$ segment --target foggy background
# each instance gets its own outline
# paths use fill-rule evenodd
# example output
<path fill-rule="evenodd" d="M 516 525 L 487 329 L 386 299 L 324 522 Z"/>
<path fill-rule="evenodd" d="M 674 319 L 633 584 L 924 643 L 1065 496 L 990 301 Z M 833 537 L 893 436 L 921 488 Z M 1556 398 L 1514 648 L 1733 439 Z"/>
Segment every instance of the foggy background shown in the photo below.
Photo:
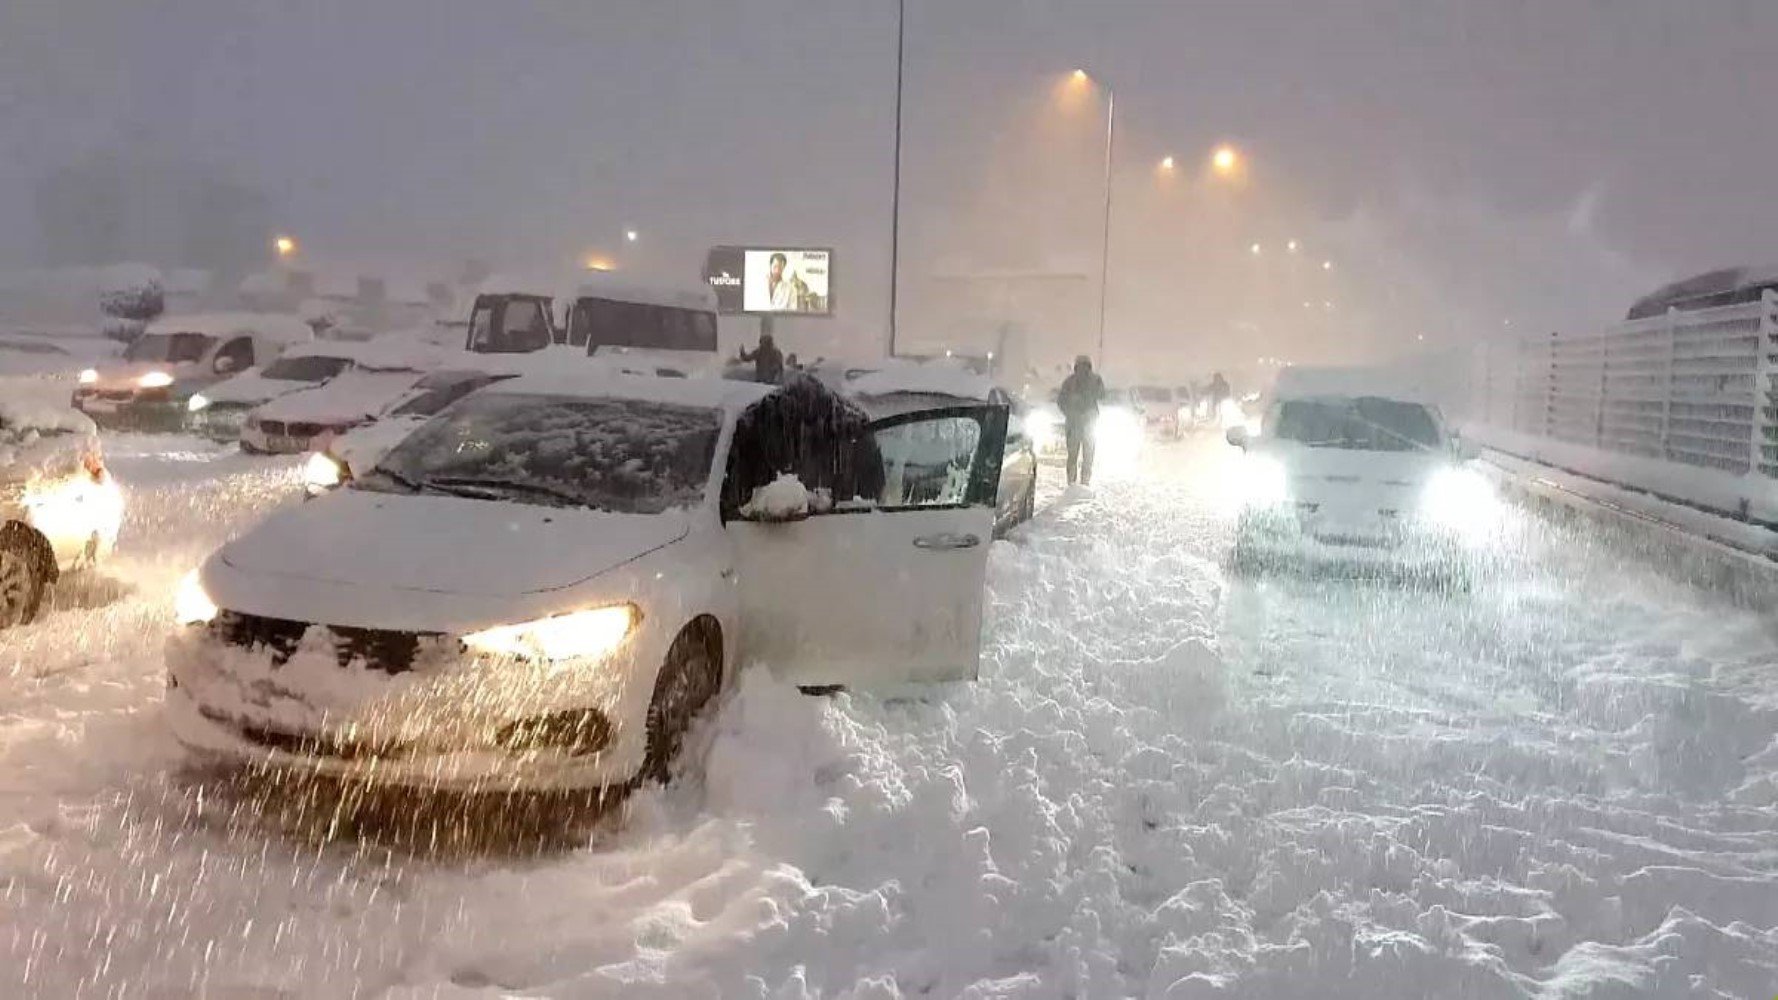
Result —
<path fill-rule="evenodd" d="M 1107 85 L 1118 95 L 1106 346 L 1111 370 L 1189 372 L 1283 360 L 1360 360 L 1532 332 L 1606 325 L 1657 282 L 1717 266 L 1778 258 L 1773 251 L 1777 5 L 1767 0 L 1352 0 L 1339 4 L 908 0 L 900 287 L 902 350 L 986 349 L 1002 327 L 1024 330 L 1039 357 L 1096 350 Z M 295 236 L 303 267 L 449 277 L 472 258 L 503 268 L 566 268 L 597 254 L 637 279 L 695 284 L 709 245 L 746 242 L 834 248 L 836 317 L 779 321 L 790 350 L 872 356 L 887 346 L 896 24 L 894 0 L 625 0 L 580 4 L 211 0 L 132 5 L 83 0 L 14 0 L 0 9 L 0 271 L 133 260 L 240 276 L 272 265 L 271 236 Z M 1235 184 L 1206 170 L 1211 149 L 1226 141 L 1243 152 L 1245 173 Z"/>

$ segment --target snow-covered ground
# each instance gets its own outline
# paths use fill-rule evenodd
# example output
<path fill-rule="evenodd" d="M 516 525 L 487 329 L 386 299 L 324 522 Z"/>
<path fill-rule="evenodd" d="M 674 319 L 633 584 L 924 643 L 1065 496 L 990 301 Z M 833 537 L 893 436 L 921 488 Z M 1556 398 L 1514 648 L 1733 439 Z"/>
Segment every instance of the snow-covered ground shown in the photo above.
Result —
<path fill-rule="evenodd" d="M 697 747 L 705 775 L 645 793 L 537 849 L 515 837 L 465 850 L 391 848 L 374 823 L 343 839 L 323 835 L 351 818 L 294 809 L 285 790 L 226 790 L 177 773 L 179 755 L 160 725 L 161 649 L 174 582 L 214 543 L 297 492 L 295 461 L 248 458 L 191 440 L 112 436 L 106 446 L 132 501 L 118 560 L 66 588 L 44 621 L 0 636 L 0 996 L 303 997 L 1169 997 L 1466 998 L 1769 997 L 1778 992 L 1778 644 L 1767 621 L 1720 606 L 1590 542 L 1522 523 L 1501 575 L 1457 596 L 1386 584 L 1298 578 L 1231 579 L 1221 566 L 1230 530 L 1218 496 L 1229 452 L 1209 439 L 1163 449 L 1147 472 L 1063 495 L 993 552 L 983 680 L 933 691 L 807 698 L 753 671 L 744 675 Z"/>

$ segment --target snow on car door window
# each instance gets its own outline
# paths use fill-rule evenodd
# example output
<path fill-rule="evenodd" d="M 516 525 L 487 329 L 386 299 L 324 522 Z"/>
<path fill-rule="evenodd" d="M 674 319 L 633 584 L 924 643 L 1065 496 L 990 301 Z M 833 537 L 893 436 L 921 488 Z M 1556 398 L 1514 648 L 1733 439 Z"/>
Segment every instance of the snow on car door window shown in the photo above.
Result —
<path fill-rule="evenodd" d="M 362 488 L 399 492 L 430 492 L 550 506 L 575 506 L 620 513 L 652 514 L 699 504 L 708 482 L 720 420 L 718 410 L 642 400 L 492 393 L 467 398 L 448 414 L 405 439 L 360 484 Z"/>
<path fill-rule="evenodd" d="M 884 467 L 884 485 L 881 501 L 884 506 L 954 506 L 966 503 L 981 439 L 981 424 L 974 416 L 945 416 L 893 425 L 876 431 L 875 439 Z"/>

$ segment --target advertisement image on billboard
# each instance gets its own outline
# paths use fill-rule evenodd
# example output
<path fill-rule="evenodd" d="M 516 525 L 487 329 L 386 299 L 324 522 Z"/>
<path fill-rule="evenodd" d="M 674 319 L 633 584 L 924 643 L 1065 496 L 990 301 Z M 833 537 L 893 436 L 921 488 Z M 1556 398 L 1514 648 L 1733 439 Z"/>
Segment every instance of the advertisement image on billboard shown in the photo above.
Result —
<path fill-rule="evenodd" d="M 719 311 L 727 313 L 773 314 L 827 316 L 831 314 L 832 251 L 823 249 L 799 249 L 768 247 L 718 247 L 709 252 L 705 277 L 717 295 Z"/>

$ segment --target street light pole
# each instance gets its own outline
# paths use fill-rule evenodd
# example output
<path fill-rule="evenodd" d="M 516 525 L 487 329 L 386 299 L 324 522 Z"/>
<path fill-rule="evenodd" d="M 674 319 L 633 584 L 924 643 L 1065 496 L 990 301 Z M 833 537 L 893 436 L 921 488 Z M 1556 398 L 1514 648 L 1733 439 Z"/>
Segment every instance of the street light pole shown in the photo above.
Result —
<path fill-rule="evenodd" d="M 899 223 L 905 39 L 905 0 L 898 0 L 898 28 L 896 62 L 896 80 L 892 199 L 891 252 L 891 267 L 889 297 L 889 333 L 888 356 L 896 357 L 899 271 Z"/>
<path fill-rule="evenodd" d="M 1107 84 L 1107 122 L 1105 147 L 1103 232 L 1101 282 L 1098 324 L 1098 365 L 1103 371 L 1105 363 L 1106 314 L 1108 290 L 1108 274 L 1113 177 L 1113 159 L 1115 120 L 1115 90 Z"/>

